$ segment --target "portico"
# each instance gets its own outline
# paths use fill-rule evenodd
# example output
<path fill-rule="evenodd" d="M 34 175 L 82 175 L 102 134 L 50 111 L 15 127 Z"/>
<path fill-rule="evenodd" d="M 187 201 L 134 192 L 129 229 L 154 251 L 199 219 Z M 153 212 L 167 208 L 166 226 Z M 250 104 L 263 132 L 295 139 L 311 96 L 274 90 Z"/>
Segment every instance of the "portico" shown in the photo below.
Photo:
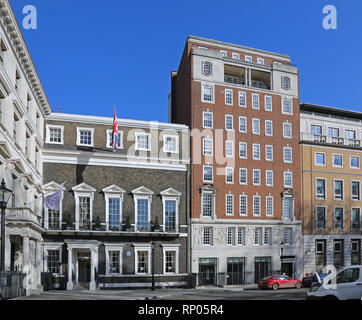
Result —
<path fill-rule="evenodd" d="M 81 284 L 89 284 L 89 290 L 96 290 L 96 286 L 95 275 L 98 270 L 98 248 L 101 242 L 94 240 L 64 240 L 67 245 L 68 253 L 68 264 L 67 273 L 68 277 L 67 286 L 67 290 L 73 290 L 74 285 Z"/>

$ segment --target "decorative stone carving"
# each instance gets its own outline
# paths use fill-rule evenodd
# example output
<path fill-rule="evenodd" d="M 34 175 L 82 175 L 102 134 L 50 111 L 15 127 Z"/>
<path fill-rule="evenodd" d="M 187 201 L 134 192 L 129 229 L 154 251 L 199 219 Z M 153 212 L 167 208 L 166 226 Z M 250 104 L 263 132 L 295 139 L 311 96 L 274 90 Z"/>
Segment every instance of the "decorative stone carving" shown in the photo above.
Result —
<path fill-rule="evenodd" d="M 215 237 L 215 245 L 226 245 L 227 241 L 227 228 L 223 227 L 219 228 L 216 228 Z"/>

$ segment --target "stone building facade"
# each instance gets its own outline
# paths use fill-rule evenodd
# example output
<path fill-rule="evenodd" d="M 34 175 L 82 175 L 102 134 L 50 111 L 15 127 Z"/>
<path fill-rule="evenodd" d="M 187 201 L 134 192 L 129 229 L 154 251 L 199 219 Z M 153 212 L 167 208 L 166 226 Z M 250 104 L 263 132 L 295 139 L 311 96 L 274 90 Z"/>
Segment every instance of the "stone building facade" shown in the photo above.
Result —
<path fill-rule="evenodd" d="M 291 276 L 300 277 L 301 273 L 301 188 L 299 132 L 299 70 L 291 64 L 290 57 L 280 54 L 193 36 L 189 35 L 178 70 L 171 73 L 171 94 L 169 98 L 170 122 L 187 124 L 191 131 L 191 166 L 192 272 L 199 274 L 199 284 L 209 284 L 213 285 L 255 283 L 260 278 L 270 273 L 283 271 Z"/>
<path fill-rule="evenodd" d="M 50 194 L 62 187 L 63 191 L 62 205 L 59 211 L 44 209 L 44 269 L 53 273 L 59 286 L 63 286 L 70 290 L 80 285 L 84 284 L 91 289 L 141 287 L 151 286 L 152 273 L 154 273 L 156 286 L 187 286 L 188 276 L 188 199 L 187 180 L 189 161 L 189 131 L 187 126 L 161 123 L 118 119 L 121 147 L 113 151 L 111 144 L 113 118 L 52 113 L 46 120 L 45 126 L 44 173 L 44 192 Z"/>
<path fill-rule="evenodd" d="M 358 265 L 362 263 L 361 257 L 362 227 L 361 211 L 362 205 L 361 193 L 362 171 L 360 162 L 362 154 L 362 113 L 308 104 L 302 104 L 301 109 L 301 142 L 303 197 L 302 203 L 303 221 L 303 238 L 302 245 L 304 273 L 310 273 L 314 270 L 321 271 L 328 265 L 338 268 L 343 266 Z"/>
<path fill-rule="evenodd" d="M 13 192 L 12 196 L 7 205 L 5 220 L 5 271 L 19 271 L 25 273 L 24 286 L 27 295 L 42 291 L 41 281 L 42 261 L 42 234 L 44 230 L 41 223 L 42 213 L 42 195 L 43 173 L 42 155 L 43 143 L 43 120 L 51 111 L 47 98 L 11 7 L 9 1 L 4 0 L 0 2 L 0 173 L 0 177 Z"/>

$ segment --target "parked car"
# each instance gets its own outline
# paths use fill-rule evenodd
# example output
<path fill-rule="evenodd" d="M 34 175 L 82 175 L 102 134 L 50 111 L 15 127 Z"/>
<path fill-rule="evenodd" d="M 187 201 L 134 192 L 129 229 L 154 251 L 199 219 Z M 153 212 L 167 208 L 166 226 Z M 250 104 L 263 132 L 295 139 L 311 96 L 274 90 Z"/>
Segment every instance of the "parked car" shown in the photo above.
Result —
<path fill-rule="evenodd" d="M 302 283 L 300 280 L 294 279 L 288 276 L 284 275 L 277 275 L 275 276 L 270 276 L 263 278 L 258 281 L 258 288 L 263 289 L 271 289 L 276 290 L 280 288 L 298 288 L 298 289 L 302 287 Z"/>
<path fill-rule="evenodd" d="M 318 279 L 316 274 L 313 274 L 303 277 L 302 281 L 303 287 L 307 287 L 306 288 L 310 287 L 315 284 L 318 283 Z M 326 273 L 320 273 L 318 274 L 322 281 L 328 274 Z"/>
<path fill-rule="evenodd" d="M 310 300 L 322 299 L 325 300 L 341 300 L 362 299 L 362 266 L 348 266 L 350 267 L 345 267 L 335 273 L 327 274 L 329 275 L 324 278 L 323 282 L 311 287 L 311 289 L 307 293 L 307 299 Z"/>

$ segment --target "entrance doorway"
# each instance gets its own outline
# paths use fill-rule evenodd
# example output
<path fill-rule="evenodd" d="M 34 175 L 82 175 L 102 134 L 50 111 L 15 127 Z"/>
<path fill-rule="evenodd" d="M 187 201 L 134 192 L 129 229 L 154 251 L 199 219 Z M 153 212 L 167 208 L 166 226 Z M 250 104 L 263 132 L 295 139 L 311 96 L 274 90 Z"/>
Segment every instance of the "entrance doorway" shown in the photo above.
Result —
<path fill-rule="evenodd" d="M 199 285 L 208 285 L 215 286 L 216 284 L 216 273 L 217 259 L 215 258 L 200 258 L 199 263 Z"/>
<path fill-rule="evenodd" d="M 293 278 L 295 277 L 294 267 L 294 263 L 295 257 L 283 257 L 281 260 L 281 272 L 286 275 Z"/>
<path fill-rule="evenodd" d="M 78 282 L 81 283 L 89 283 L 90 281 L 90 270 L 91 266 L 90 261 L 90 253 L 86 252 L 79 252 L 78 255 Z"/>
<path fill-rule="evenodd" d="M 245 284 L 245 258 L 227 258 L 227 284 L 230 285 L 238 285 Z"/>
<path fill-rule="evenodd" d="M 259 280 L 267 276 L 271 275 L 272 271 L 272 257 L 255 257 L 255 283 L 258 283 Z"/>

